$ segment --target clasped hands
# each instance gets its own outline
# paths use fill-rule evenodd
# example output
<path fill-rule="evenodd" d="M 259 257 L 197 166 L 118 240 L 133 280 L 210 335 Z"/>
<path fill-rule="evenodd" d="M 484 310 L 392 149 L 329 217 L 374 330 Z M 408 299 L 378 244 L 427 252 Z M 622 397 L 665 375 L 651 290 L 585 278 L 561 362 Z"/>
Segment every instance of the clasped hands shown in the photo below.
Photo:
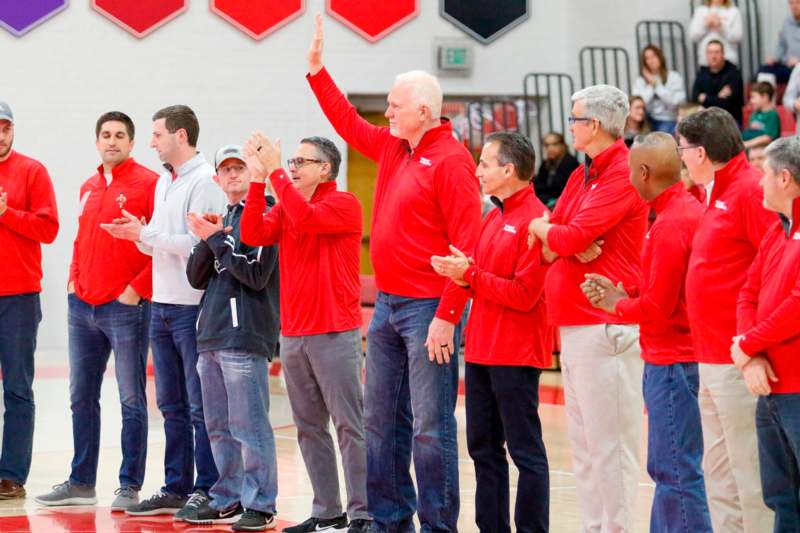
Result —
<path fill-rule="evenodd" d="M 446 256 L 431 256 L 431 264 L 435 272 L 441 276 L 448 277 L 455 283 L 463 287 L 470 286 L 463 278 L 470 265 L 474 264 L 474 260 L 468 257 L 455 246 L 451 245 L 448 247 L 452 255 Z"/>
<path fill-rule="evenodd" d="M 730 353 L 733 363 L 742 373 L 746 385 L 749 391 L 754 395 L 769 395 L 771 392 L 770 382 L 777 382 L 778 379 L 768 360 L 764 356 L 758 355 L 751 357 L 742 350 L 740 344 L 744 336 L 738 335 L 732 338 L 732 344 L 730 349 Z"/>

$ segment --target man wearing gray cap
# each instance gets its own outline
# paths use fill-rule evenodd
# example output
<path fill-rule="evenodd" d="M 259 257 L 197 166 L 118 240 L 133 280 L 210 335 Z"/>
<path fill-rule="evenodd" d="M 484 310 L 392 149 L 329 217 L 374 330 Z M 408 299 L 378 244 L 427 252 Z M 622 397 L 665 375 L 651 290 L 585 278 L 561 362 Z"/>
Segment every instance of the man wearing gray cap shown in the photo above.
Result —
<path fill-rule="evenodd" d="M 269 419 L 268 363 L 276 351 L 279 328 L 279 284 L 277 262 L 277 246 L 252 247 L 241 242 L 239 225 L 250 184 L 250 175 L 240 146 L 228 145 L 219 149 L 215 158 L 216 175 L 214 179 L 226 194 L 228 202 L 226 215 L 190 213 L 188 219 L 189 229 L 202 240 L 193 248 L 186 271 L 189 282 L 195 289 L 204 290 L 197 327 L 198 371 L 201 383 L 205 421 L 213 454 L 220 476 L 209 492 L 210 497 L 184 515 L 187 522 L 198 524 L 233 523 L 234 531 L 257 531 L 273 526 L 276 511 L 277 477 L 275 442 Z M 267 212 L 274 204 L 272 197 L 267 196 Z"/>
<path fill-rule="evenodd" d="M 0 100 L 0 247 L 6 255 L 0 278 L 0 369 L 2 373 L 5 408 L 2 447 L 0 458 L 0 500 L 25 497 L 24 485 L 30 471 L 35 410 L 32 386 L 34 371 L 34 356 L 38 326 L 42 318 L 39 295 L 41 291 L 41 244 L 54 242 L 59 228 L 56 200 L 51 180 L 45 167 L 40 163 L 12 149 L 14 138 L 14 116 L 8 104 Z"/>

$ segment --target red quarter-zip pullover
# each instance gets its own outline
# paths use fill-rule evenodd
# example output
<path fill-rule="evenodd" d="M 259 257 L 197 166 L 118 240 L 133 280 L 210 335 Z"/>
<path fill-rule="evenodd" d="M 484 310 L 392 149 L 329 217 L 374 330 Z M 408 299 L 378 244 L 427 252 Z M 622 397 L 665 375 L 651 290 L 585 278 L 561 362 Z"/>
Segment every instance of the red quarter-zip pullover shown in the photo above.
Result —
<path fill-rule="evenodd" d="M 550 322 L 554 325 L 563 326 L 634 322 L 592 307 L 580 289 L 587 273 L 598 273 L 629 286 L 640 286 L 641 252 L 647 225 L 648 207 L 630 183 L 627 148 L 622 138 L 610 146 L 591 161 L 588 180 L 584 178 L 584 165 L 579 166 L 572 174 L 562 195 L 556 203 L 551 222 L 557 226 L 551 228 L 547 236 L 549 248 L 560 256 L 548 271 L 545 287 Z M 590 263 L 581 263 L 574 255 L 586 250 L 593 242 L 600 239 L 604 241 L 601 255 Z"/>
<path fill-rule="evenodd" d="M 779 381 L 769 383 L 773 393 L 800 393 L 800 366 L 797 361 L 800 354 L 800 198 L 794 200 L 792 220 L 778 220 L 765 234 L 756 257 L 748 273 L 747 280 L 739 294 L 737 308 L 738 314 L 737 327 L 739 334 L 745 335 L 740 344 L 743 351 L 752 356 L 765 353 Z"/>
<path fill-rule="evenodd" d="M 361 327 L 360 292 L 360 258 L 362 227 L 362 215 L 360 203 L 353 194 L 337 191 L 335 182 L 324 182 L 318 185 L 309 203 L 297 190 L 282 168 L 271 173 L 269 178 L 279 200 L 278 204 L 266 214 L 265 184 L 253 182 L 250 187 L 242 216 L 240 229 L 243 242 L 252 246 L 264 246 L 279 243 L 280 301 L 281 333 L 286 336 L 302 336 L 345 331 Z"/>
<path fill-rule="evenodd" d="M 526 187 L 505 200 L 500 207 L 489 212 L 484 220 L 475 254 L 475 263 L 466 272 L 465 279 L 470 285 L 468 291 L 473 299 L 466 335 L 465 358 L 467 362 L 488 365 L 532 366 L 540 368 L 550 368 L 553 345 L 544 298 L 544 280 L 548 265 L 541 261 L 541 243 L 529 250 L 527 243 L 527 227 L 531 220 L 542 215 L 547 209 L 536 196 L 532 187 Z"/>
<path fill-rule="evenodd" d="M 687 308 L 698 361 L 702 363 L 731 364 L 730 352 L 731 338 L 736 334 L 736 305 L 738 294 L 745 281 L 748 270 L 758 250 L 763 235 L 776 218 L 762 207 L 763 194 L 758 182 L 760 174 L 750 166 L 743 151 L 715 173 L 714 182 L 708 205 L 694 237 L 686 282 Z"/>
<path fill-rule="evenodd" d="M 80 211 L 78 219 L 78 232 L 74 241 L 72 261 L 70 267 L 69 280 L 75 284 L 75 293 L 82 300 L 92 305 L 101 305 L 116 299 L 130 284 L 140 297 L 150 300 L 152 294 L 152 262 L 151 257 L 141 253 L 133 242 L 115 238 L 100 228 L 100 224 L 110 223 L 116 218 L 121 218 L 123 208 L 138 218 L 150 219 L 154 208 L 154 197 L 158 174 L 135 162 L 132 157 L 112 169 L 112 182 L 108 186 L 102 164 L 97 168 L 97 173 L 84 182 L 80 189 Z"/>
<path fill-rule="evenodd" d="M 649 204 L 656 212 L 656 219 L 646 235 L 642 255 L 642 283 L 638 291 L 633 291 L 633 297 L 619 301 L 615 309 L 622 319 L 640 324 L 640 342 L 642 349 L 642 358 L 649 363 L 663 365 L 696 360 L 686 308 L 685 279 L 694 234 L 704 211 L 703 206 L 687 191 L 682 183 L 676 183 L 662 193 Z"/>
<path fill-rule="evenodd" d="M 468 295 L 455 284 L 436 274 L 430 263 L 431 255 L 449 255 L 448 245 L 452 244 L 470 256 L 474 253 L 481 222 L 480 196 L 474 161 L 466 148 L 453 137 L 451 125 L 447 119 L 442 119 L 441 126 L 428 131 L 413 150 L 407 141 L 391 136 L 389 128 L 374 126 L 362 118 L 335 85 L 325 68 L 308 80 L 325 114 L 338 133 L 353 147 L 378 164 L 370 240 L 370 251 L 377 287 L 380 291 L 400 296 L 420 298 L 442 298 L 435 316 L 453 323 L 459 320 Z"/>
<path fill-rule="evenodd" d="M 52 183 L 47 170 L 40 162 L 12 150 L 8 159 L 0 163 L 0 186 L 7 195 L 7 209 L 0 217 L 0 247 L 5 257 L 3 272 L 0 278 L 0 296 L 40 292 L 42 275 L 41 256 L 41 243 L 49 244 L 55 240 L 59 228 L 57 206 Z"/>

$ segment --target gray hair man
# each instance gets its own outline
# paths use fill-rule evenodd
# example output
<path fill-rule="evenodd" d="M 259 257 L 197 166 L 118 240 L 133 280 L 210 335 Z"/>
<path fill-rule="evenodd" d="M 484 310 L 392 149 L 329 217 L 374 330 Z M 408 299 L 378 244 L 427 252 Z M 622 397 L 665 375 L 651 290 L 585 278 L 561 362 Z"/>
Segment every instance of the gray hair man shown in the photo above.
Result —
<path fill-rule="evenodd" d="M 587 273 L 596 273 L 629 286 L 639 285 L 641 255 L 649 209 L 629 180 L 628 151 L 622 136 L 629 109 L 627 96 L 617 88 L 599 84 L 574 93 L 572 113 L 569 119 L 574 148 L 592 158 L 591 165 L 581 165 L 573 172 L 549 219 L 546 215 L 533 220 L 529 227 L 530 241 L 540 240 L 545 248 L 545 257 L 553 262 L 546 279 L 545 288 L 550 322 L 560 327 L 562 347 L 561 356 L 569 437 L 573 450 L 576 481 L 585 531 L 632 531 L 635 512 L 635 497 L 640 469 L 639 456 L 643 403 L 640 387 L 642 376 L 638 325 L 625 318 L 593 307 L 579 288 Z"/>
<path fill-rule="evenodd" d="M 761 479 L 764 501 L 776 514 L 775 531 L 796 530 L 800 525 L 799 500 L 800 484 L 795 474 L 798 470 L 798 459 L 793 450 L 800 448 L 800 423 L 795 415 L 800 407 L 800 374 L 796 361 L 800 346 L 800 331 L 797 327 L 800 309 L 800 232 L 797 225 L 800 220 L 800 138 L 792 137 L 775 140 L 767 149 L 765 173 L 761 180 L 766 210 L 778 214 L 780 220 L 776 220 L 765 235 L 738 300 L 737 342 L 732 349 L 733 361 L 740 367 L 749 390 L 757 396 L 756 423 Z"/>
<path fill-rule="evenodd" d="M 437 80 L 429 74 L 417 72 L 400 75 L 389 93 L 386 114 L 389 128 L 376 127 L 363 120 L 337 87 L 322 63 L 323 30 L 319 16 L 309 53 L 309 82 L 324 112 L 339 134 L 352 146 L 379 164 L 369 246 L 379 294 L 367 337 L 365 424 L 367 448 L 369 508 L 377 531 L 405 531 L 413 528 L 413 515 L 418 511 L 421 530 L 456 530 L 459 507 L 458 459 L 454 411 L 457 395 L 460 324 L 469 294 L 451 280 L 439 277 L 430 264 L 431 255 L 448 255 L 450 243 L 471 257 L 480 231 L 480 196 L 474 161 L 468 151 L 453 138 L 451 123 L 441 117 L 442 92 Z M 413 455 L 419 499 L 409 471 Z"/>

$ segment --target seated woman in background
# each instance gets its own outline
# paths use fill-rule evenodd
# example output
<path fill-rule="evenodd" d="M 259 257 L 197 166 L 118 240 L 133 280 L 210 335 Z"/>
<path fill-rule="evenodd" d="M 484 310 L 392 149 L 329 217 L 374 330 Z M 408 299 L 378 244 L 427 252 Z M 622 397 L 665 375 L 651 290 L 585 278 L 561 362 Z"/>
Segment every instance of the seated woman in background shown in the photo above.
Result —
<path fill-rule="evenodd" d="M 649 45 L 642 50 L 640 65 L 640 75 L 635 81 L 632 93 L 644 99 L 648 119 L 653 130 L 673 134 L 677 122 L 677 112 L 678 106 L 686 101 L 686 92 L 682 76 L 677 71 L 668 71 L 663 53 L 657 46 Z"/>
<path fill-rule="evenodd" d="M 571 174 L 579 165 L 577 159 L 569 152 L 563 134 L 551 132 L 544 137 L 544 157 L 534 180 L 535 193 L 542 203 L 551 209 L 562 192 Z"/>
<path fill-rule="evenodd" d="M 630 147 L 633 143 L 636 136 L 649 133 L 652 129 L 646 115 L 646 104 L 642 97 L 638 96 L 631 96 L 629 100 L 630 111 L 625 126 L 624 137 L 626 145 Z"/>
<path fill-rule="evenodd" d="M 725 59 L 738 66 L 738 46 L 742 38 L 742 18 L 739 9 L 729 0 L 704 0 L 701 5 L 697 6 L 689 26 L 689 37 L 697 46 L 698 57 L 697 61 L 698 67 L 707 66 L 705 53 L 708 42 L 715 39 L 722 42 L 725 52 Z"/>

